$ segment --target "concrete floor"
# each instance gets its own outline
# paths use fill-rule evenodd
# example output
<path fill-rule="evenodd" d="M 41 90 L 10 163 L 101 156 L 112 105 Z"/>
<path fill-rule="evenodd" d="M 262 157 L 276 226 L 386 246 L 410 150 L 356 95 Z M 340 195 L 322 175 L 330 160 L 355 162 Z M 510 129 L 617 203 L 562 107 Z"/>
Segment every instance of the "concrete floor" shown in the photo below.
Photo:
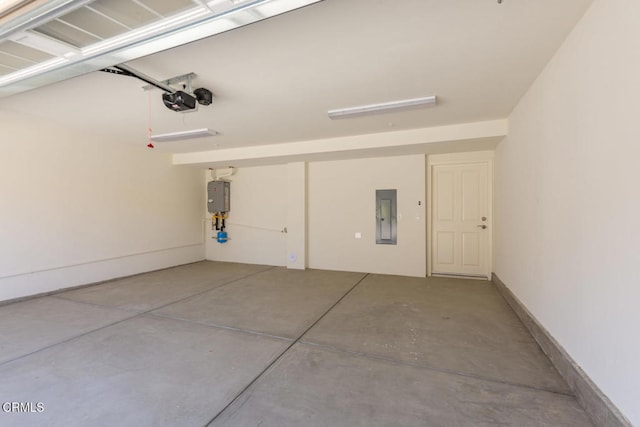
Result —
<path fill-rule="evenodd" d="M 313 270 L 299 271 L 253 265 L 201 262 L 21 302 L 0 306 L 0 397 L 3 402 L 42 402 L 43 412 L 15 413 L 0 411 L 0 426 L 338 426 L 587 426 L 591 423 L 558 374 L 490 282 L 439 278 L 426 279 Z"/>

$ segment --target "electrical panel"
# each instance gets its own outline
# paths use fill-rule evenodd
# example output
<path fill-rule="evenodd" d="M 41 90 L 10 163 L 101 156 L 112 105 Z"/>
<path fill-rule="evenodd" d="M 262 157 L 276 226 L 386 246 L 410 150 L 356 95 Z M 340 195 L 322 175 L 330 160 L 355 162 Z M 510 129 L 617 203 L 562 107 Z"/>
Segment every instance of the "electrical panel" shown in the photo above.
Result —
<path fill-rule="evenodd" d="M 209 181 L 207 187 L 207 204 L 208 212 L 211 214 L 218 212 L 230 212 L 230 182 L 226 181 Z"/>
<path fill-rule="evenodd" d="M 397 245 L 397 190 L 393 189 L 394 190 L 376 190 L 376 244 L 384 244 Z"/>

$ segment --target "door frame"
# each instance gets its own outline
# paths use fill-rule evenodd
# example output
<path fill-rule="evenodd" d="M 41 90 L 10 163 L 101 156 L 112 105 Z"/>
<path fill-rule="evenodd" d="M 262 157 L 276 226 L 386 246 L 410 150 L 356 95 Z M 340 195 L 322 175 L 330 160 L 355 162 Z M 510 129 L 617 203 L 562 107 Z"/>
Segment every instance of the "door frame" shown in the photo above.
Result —
<path fill-rule="evenodd" d="M 432 254 L 433 250 L 433 223 L 432 219 L 433 195 L 433 172 L 434 166 L 443 165 L 461 165 L 482 163 L 487 165 L 487 173 L 488 219 L 487 223 L 488 227 L 487 265 L 486 278 L 490 281 L 493 268 L 493 244 L 494 232 L 493 209 L 493 188 L 494 184 L 493 169 L 493 164 L 495 155 L 495 151 L 477 151 L 471 152 L 427 155 L 426 161 L 427 217 L 427 240 L 426 244 L 427 264 L 427 276 L 433 276 L 432 266 L 433 260 Z M 474 277 L 459 276 L 459 277 L 474 278 Z"/>

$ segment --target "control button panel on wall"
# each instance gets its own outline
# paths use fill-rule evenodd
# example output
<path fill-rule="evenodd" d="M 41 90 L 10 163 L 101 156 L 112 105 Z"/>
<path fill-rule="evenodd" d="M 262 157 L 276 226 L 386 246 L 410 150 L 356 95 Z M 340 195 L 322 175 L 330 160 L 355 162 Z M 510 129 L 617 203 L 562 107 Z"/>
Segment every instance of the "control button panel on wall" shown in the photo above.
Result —
<path fill-rule="evenodd" d="M 387 190 L 376 190 L 376 244 L 397 244 L 397 190 L 393 189 L 389 189 Z"/>

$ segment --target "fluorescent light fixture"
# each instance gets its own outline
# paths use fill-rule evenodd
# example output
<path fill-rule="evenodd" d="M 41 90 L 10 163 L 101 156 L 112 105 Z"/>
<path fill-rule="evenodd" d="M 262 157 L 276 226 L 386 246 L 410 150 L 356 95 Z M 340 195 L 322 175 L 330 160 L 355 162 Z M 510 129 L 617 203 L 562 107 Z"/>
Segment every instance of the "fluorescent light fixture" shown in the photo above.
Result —
<path fill-rule="evenodd" d="M 218 134 L 215 130 L 211 130 L 207 128 L 203 128 L 199 129 L 184 131 L 153 135 L 151 136 L 151 140 L 155 142 L 167 142 L 176 141 L 199 138 L 210 136 L 214 136 Z"/>
<path fill-rule="evenodd" d="M 429 97 L 416 98 L 368 105 L 339 109 L 329 110 L 328 115 L 330 119 L 338 119 L 371 114 L 379 114 L 387 112 L 417 108 L 424 106 L 432 105 L 436 104 L 437 98 L 436 96 L 427 96 Z"/>

